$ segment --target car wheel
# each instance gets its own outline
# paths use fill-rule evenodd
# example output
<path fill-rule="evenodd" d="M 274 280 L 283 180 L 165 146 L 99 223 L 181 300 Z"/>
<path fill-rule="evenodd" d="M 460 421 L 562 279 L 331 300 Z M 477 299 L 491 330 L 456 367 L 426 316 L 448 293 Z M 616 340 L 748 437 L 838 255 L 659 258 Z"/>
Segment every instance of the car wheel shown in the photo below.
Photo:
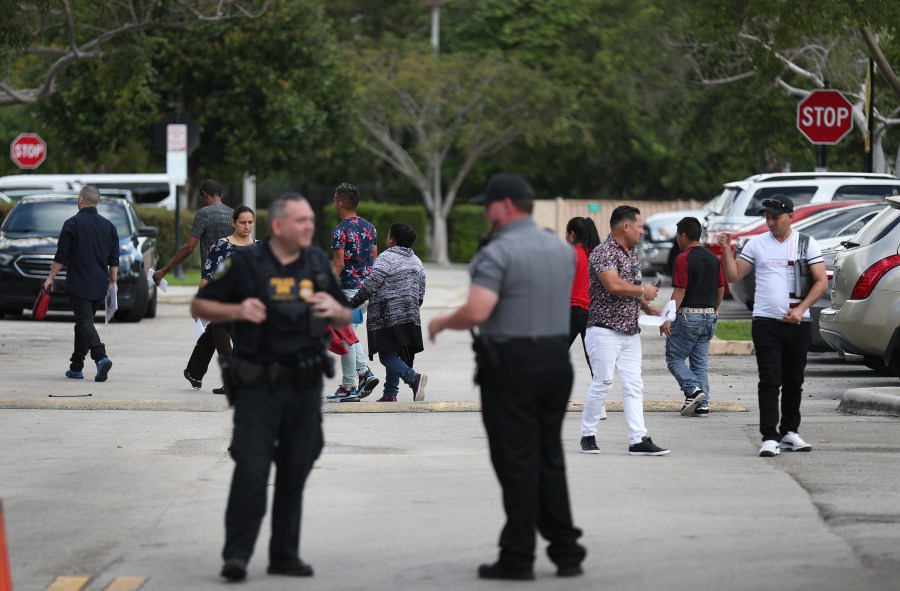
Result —
<path fill-rule="evenodd" d="M 872 356 L 863 356 L 863 364 L 867 367 L 875 371 L 880 375 L 888 376 L 895 375 L 891 368 L 886 365 L 880 357 Z"/>
<path fill-rule="evenodd" d="M 115 319 L 120 322 L 132 323 L 139 322 L 144 316 L 148 304 L 149 292 L 149 287 L 147 281 L 143 280 L 138 280 L 135 290 L 133 305 L 130 309 L 118 310 L 115 314 Z"/>
<path fill-rule="evenodd" d="M 152 294 L 149 301 L 148 301 L 144 315 L 145 318 L 155 318 L 157 313 L 158 294 L 158 290 L 155 284 L 152 288 Z"/>
<path fill-rule="evenodd" d="M 2 308 L 0 311 L 0 318 L 7 317 L 21 317 L 23 314 L 23 310 L 19 308 Z"/>

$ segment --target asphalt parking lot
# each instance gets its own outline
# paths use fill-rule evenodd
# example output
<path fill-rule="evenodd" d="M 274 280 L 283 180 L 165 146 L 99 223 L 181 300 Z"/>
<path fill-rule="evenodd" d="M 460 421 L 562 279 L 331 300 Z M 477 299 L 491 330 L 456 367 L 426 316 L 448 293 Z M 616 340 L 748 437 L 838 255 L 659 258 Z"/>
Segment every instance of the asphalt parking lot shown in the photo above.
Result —
<path fill-rule="evenodd" d="M 573 510 L 589 553 L 583 578 L 559 581 L 539 546 L 534 589 L 900 589 L 900 448 L 897 418 L 838 413 L 837 404 L 845 389 L 897 386 L 897 378 L 882 377 L 832 354 L 810 354 L 801 429 L 813 452 L 758 459 L 755 359 L 751 356 L 718 356 L 711 361 L 712 415 L 707 419 L 678 417 L 681 395 L 664 364 L 662 339 L 644 332 L 646 422 L 655 442 L 673 450 L 663 458 L 635 458 L 626 454 L 626 428 L 612 396 L 610 416 L 599 432 L 600 456 L 579 454 L 580 413 L 569 412 L 564 427 Z M 231 414 L 222 398 L 209 390 L 220 385 L 212 368 L 201 391 L 193 391 L 180 374 L 192 347 L 193 325 L 187 310 L 188 289 L 162 297 L 158 319 L 99 327 L 115 366 L 105 384 L 63 378 L 70 350 L 71 316 L 53 315 L 44 321 L 0 320 L 0 362 L 4 377 L 0 395 L 0 485 L 14 589 L 30 590 L 83 581 L 79 589 L 218 589 L 223 513 L 232 464 L 227 454 Z M 376 404 L 325 405 L 326 447 L 310 479 L 305 500 L 302 554 L 317 569 L 315 578 L 301 582 L 309 589 L 500 589 L 510 584 L 476 580 L 475 567 L 494 558 L 503 513 L 478 412 L 468 332 L 444 333 L 415 362 L 430 377 L 425 402 L 415 404 L 407 391 L 393 412 L 366 413 Z M 428 267 L 429 285 L 423 320 L 463 301 L 467 284 L 464 267 Z M 267 523 L 250 566 L 249 589 L 297 589 L 297 581 L 265 575 Z M 572 406 L 582 401 L 590 378 L 578 342 L 571 351 L 576 373 Z"/>

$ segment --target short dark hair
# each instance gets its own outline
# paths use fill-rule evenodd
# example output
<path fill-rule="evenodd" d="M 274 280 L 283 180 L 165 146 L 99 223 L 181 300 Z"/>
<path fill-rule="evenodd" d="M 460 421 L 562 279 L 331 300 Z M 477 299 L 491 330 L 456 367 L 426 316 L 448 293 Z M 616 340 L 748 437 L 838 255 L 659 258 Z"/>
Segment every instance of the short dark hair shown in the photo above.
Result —
<path fill-rule="evenodd" d="M 291 201 L 300 202 L 307 202 L 307 199 L 299 193 L 293 192 L 289 192 L 281 195 L 269 205 L 267 212 L 268 224 L 270 232 L 275 219 L 280 219 L 285 216 L 286 206 L 287 202 Z"/>
<path fill-rule="evenodd" d="M 247 212 L 251 213 L 255 218 L 255 214 L 252 208 L 245 205 L 240 205 L 233 209 L 232 221 L 236 222 L 241 214 Z"/>
<path fill-rule="evenodd" d="M 335 190 L 335 196 L 343 202 L 345 206 L 352 206 L 354 212 L 360 201 L 360 193 L 357 187 L 349 183 L 341 183 Z"/>
<path fill-rule="evenodd" d="M 417 237 L 415 230 L 407 223 L 400 222 L 392 224 L 389 228 L 388 235 L 394 238 L 397 245 L 402 247 L 411 248 L 413 245 Z"/>
<path fill-rule="evenodd" d="M 690 241 L 699 241 L 702 234 L 702 227 L 698 219 L 694 217 L 684 217 L 676 224 L 676 230 L 678 234 L 684 234 Z"/>
<path fill-rule="evenodd" d="M 612 213 L 610 219 L 610 227 L 615 228 L 625 221 L 631 222 L 635 222 L 640 212 L 638 208 L 628 205 L 622 205 L 615 208 Z"/>
<path fill-rule="evenodd" d="M 208 179 L 201 184 L 199 189 L 200 195 L 206 194 L 212 196 L 224 196 L 224 189 L 221 183 L 212 179 Z"/>

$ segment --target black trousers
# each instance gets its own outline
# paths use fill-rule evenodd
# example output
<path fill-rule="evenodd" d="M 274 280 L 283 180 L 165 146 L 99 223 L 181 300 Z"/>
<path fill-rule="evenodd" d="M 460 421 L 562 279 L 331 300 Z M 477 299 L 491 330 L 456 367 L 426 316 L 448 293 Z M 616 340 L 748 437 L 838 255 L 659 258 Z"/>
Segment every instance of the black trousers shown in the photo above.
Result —
<path fill-rule="evenodd" d="M 89 353 L 94 362 L 98 362 L 107 356 L 105 346 L 101 341 L 98 333 L 94 325 L 94 317 L 104 300 L 86 300 L 70 294 L 70 301 L 75 317 L 73 354 L 70 359 L 70 370 L 75 371 L 83 371 L 85 358 Z"/>
<path fill-rule="evenodd" d="M 273 391 L 266 382 L 251 388 L 238 388 L 234 397 L 234 430 L 231 452 L 235 465 L 225 519 L 226 540 L 222 555 L 224 559 L 236 558 L 250 560 L 266 509 L 270 466 L 274 460 L 276 469 L 271 521 L 271 537 L 269 547 L 269 564 L 286 562 L 299 558 L 299 549 L 303 491 L 307 477 L 323 446 L 321 407 L 322 385 L 320 381 L 317 386 L 300 392 L 291 385 L 284 385 Z"/>
<path fill-rule="evenodd" d="M 752 334 L 759 374 L 758 397 L 760 416 L 760 430 L 763 440 L 779 440 L 789 431 L 798 432 L 801 420 L 800 411 L 804 373 L 811 336 L 811 323 L 789 324 L 775 319 L 756 317 L 752 321 Z M 779 391 L 781 398 L 779 427 Z"/>
<path fill-rule="evenodd" d="M 576 339 L 580 334 L 586 361 L 593 377 L 593 372 L 591 366 L 585 343 L 585 337 L 589 319 L 589 310 L 575 306 L 570 306 L 570 324 L 569 347 L 573 344 Z"/>
<path fill-rule="evenodd" d="M 501 486 L 507 521 L 500 535 L 500 563 L 512 569 L 531 570 L 535 555 L 535 528 L 550 542 L 547 552 L 551 560 L 559 566 L 579 565 L 587 553 L 577 542 L 582 532 L 573 526 L 561 439 L 561 427 L 574 378 L 565 336 L 555 339 L 500 346 L 499 367 L 478 367 L 483 419 L 488 437 L 492 463 Z"/>
<path fill-rule="evenodd" d="M 207 371 L 214 352 L 218 351 L 220 358 L 229 359 L 232 353 L 232 346 L 230 336 L 222 324 L 210 322 L 196 343 L 188 362 L 187 367 L 189 374 L 196 379 L 202 380 Z"/>

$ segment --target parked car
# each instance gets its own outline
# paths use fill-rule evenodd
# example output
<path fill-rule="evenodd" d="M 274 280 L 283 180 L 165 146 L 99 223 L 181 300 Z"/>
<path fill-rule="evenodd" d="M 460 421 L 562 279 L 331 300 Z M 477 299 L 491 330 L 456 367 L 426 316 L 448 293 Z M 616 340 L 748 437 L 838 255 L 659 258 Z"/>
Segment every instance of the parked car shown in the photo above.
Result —
<path fill-rule="evenodd" d="M 77 195 L 42 194 L 22 197 L 8 214 L 0 227 L 0 315 L 18 315 L 31 307 L 40 288 L 49 273 L 63 223 L 77 212 Z M 156 286 L 149 286 L 147 279 L 147 269 L 158 266 L 159 257 L 156 246 L 157 228 L 145 225 L 130 203 L 121 197 L 101 197 L 98 207 L 99 213 L 115 224 L 120 240 L 120 265 L 118 273 L 118 309 L 114 315 L 118 321 L 137 322 L 146 317 L 156 316 L 157 296 Z M 65 268 L 56 276 L 50 310 L 71 310 L 66 291 Z"/>
<path fill-rule="evenodd" d="M 816 239 L 823 253 L 826 275 L 829 280 L 829 287 L 820 299 L 809 309 L 811 321 L 812 336 L 810 346 L 811 351 L 831 351 L 832 349 L 819 334 L 819 317 L 822 310 L 831 306 L 830 293 L 832 285 L 833 265 L 836 254 L 834 248 L 842 241 L 852 238 L 872 219 L 887 206 L 884 202 L 867 202 L 852 204 L 844 204 L 839 207 L 825 208 L 793 225 L 793 229 L 809 235 Z M 751 271 L 739 283 L 729 284 L 734 299 L 745 303 L 748 309 L 753 309 L 755 289 L 755 273 Z M 753 235 L 744 235 L 737 241 L 736 252 L 738 253 Z M 834 204 L 821 204 L 798 208 L 797 212 Z M 762 227 L 767 230 L 767 225 L 763 222 Z"/>
<path fill-rule="evenodd" d="M 644 220 L 644 233 L 637 247 L 642 266 L 642 270 L 645 274 L 660 273 L 671 275 L 671 266 L 673 258 L 670 254 L 675 244 L 676 227 L 678 222 L 685 217 L 695 217 L 705 226 L 707 216 L 718 212 L 718 208 L 723 207 L 721 194 L 702 205 L 702 209 L 694 210 L 682 210 L 657 213 Z"/>
<path fill-rule="evenodd" d="M 900 248 L 900 197 L 890 197 L 886 200 L 890 206 L 880 213 L 849 241 L 845 241 L 843 250 L 838 253 L 835 263 L 830 307 L 821 311 L 819 326 L 820 334 L 830 346 L 839 351 L 863 356 L 866 365 L 874 369 L 900 375 Z"/>
<path fill-rule="evenodd" d="M 761 218 L 760 210 L 762 200 L 776 194 L 785 194 L 798 206 L 806 204 L 836 201 L 878 201 L 888 196 L 900 195 L 900 179 L 892 175 L 843 172 L 810 172 L 806 173 L 787 173 L 756 175 L 743 180 L 726 184 L 722 195 L 728 195 L 730 206 L 718 214 L 709 217 L 707 227 L 708 238 L 715 242 L 717 233 L 723 231 L 732 232 Z"/>

